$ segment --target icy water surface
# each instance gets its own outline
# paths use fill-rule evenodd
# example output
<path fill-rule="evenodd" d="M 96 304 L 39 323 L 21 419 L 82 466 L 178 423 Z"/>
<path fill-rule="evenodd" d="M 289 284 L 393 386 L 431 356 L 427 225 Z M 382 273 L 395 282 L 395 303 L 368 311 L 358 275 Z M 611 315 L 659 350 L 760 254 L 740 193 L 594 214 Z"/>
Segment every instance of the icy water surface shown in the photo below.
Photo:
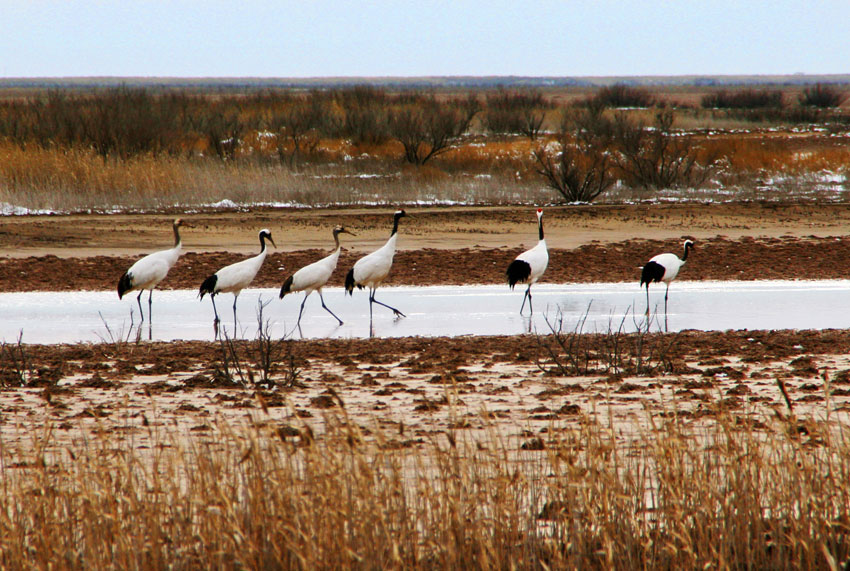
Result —
<path fill-rule="evenodd" d="M 449 286 L 380 288 L 376 298 L 399 309 L 408 316 L 397 320 L 388 309 L 375 304 L 373 334 L 379 337 L 519 334 L 530 331 L 544 333 L 561 317 L 563 329 L 574 330 L 587 313 L 582 329 L 585 333 L 622 327 L 629 332 L 644 323 L 645 293 L 636 283 L 595 284 L 539 284 L 533 287 L 534 318 L 519 316 L 524 289 L 509 290 L 507 286 Z M 823 281 L 703 282 L 676 282 L 671 286 L 667 326 L 672 331 L 687 329 L 712 330 L 743 329 L 815 329 L 850 327 L 850 281 Z M 21 332 L 24 343 L 58 343 L 110 341 L 131 336 L 131 318 L 138 325 L 138 311 L 135 292 L 120 301 L 114 292 L 36 292 L 0 294 L 0 341 L 15 342 Z M 278 299 L 276 289 L 248 289 L 238 297 L 238 337 L 255 338 L 259 301 L 268 302 L 262 314 L 274 338 L 286 335 L 309 338 L 334 337 L 366 337 L 370 335 L 368 294 L 357 290 L 351 298 L 340 288 L 328 288 L 323 295 L 327 304 L 345 323 L 341 326 L 321 307 L 317 293 L 309 296 L 299 332 L 294 327 L 303 293 Z M 157 340 L 214 340 L 213 311 L 209 298 L 199 301 L 195 290 L 154 291 L 152 339 Z M 664 285 L 651 287 L 652 330 L 664 329 Z M 232 294 L 218 295 L 217 308 L 229 335 L 233 334 Z M 143 307 L 147 314 L 147 293 L 143 294 Z M 147 322 L 142 337 L 148 338 Z"/>

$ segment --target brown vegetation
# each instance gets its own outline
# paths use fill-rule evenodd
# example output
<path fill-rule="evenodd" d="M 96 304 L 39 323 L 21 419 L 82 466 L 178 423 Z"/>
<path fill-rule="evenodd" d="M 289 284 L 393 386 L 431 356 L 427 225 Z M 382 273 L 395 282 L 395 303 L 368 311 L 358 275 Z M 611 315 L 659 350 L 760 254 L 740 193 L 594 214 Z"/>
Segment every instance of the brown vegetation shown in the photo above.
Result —
<path fill-rule="evenodd" d="M 580 173 L 605 171 L 592 186 L 604 189 L 609 179 L 619 182 L 617 194 L 586 192 L 584 200 L 618 200 L 650 197 L 643 188 L 700 185 L 731 187 L 746 196 L 765 174 L 812 173 L 798 158 L 821 157 L 821 151 L 838 145 L 829 136 L 846 132 L 850 120 L 839 106 L 844 92 L 829 85 L 794 91 L 804 104 L 793 104 L 790 91 L 783 106 L 755 106 L 747 101 L 773 100 L 777 91 L 753 90 L 704 91 L 705 103 L 712 97 L 733 102 L 706 110 L 686 102 L 689 98 L 619 84 L 590 94 L 536 90 L 446 93 L 441 91 L 393 90 L 364 86 L 325 91 L 266 90 L 212 93 L 121 86 L 102 90 L 16 91 L 0 101 L 0 200 L 32 208 L 74 209 L 123 207 L 143 208 L 210 203 L 225 198 L 255 202 L 279 201 L 309 204 L 374 202 L 374 196 L 393 203 L 403 186 L 428 187 L 414 200 L 427 200 L 438 187 L 439 199 L 478 202 L 533 202 L 546 195 L 547 174 L 534 150 L 555 141 L 563 147 L 563 135 L 586 133 L 607 140 L 585 159 L 579 158 L 586 145 L 564 157 L 552 156 L 542 164 L 566 161 L 562 170 L 578 169 Z M 634 157 L 658 155 L 658 149 L 674 149 L 685 141 L 698 155 L 684 151 L 684 169 L 671 157 L 646 177 Z M 586 107 L 595 118 L 593 122 L 558 129 L 582 111 Z M 847 157 L 819 161 L 823 168 L 840 169 Z M 687 168 L 699 164 L 709 165 L 711 157 L 721 159 L 724 169 Z M 814 124 L 827 129 L 786 131 L 787 126 Z M 611 152 L 611 160 L 591 160 L 596 152 Z M 660 117 L 668 118 L 661 129 L 649 129 Z M 760 164 L 751 164 L 754 153 L 762 154 Z M 615 123 L 630 128 L 606 132 Z M 729 131 L 745 125 L 750 132 Z M 571 202 L 572 190 L 562 198 Z M 569 189 L 561 175 L 561 188 Z"/>

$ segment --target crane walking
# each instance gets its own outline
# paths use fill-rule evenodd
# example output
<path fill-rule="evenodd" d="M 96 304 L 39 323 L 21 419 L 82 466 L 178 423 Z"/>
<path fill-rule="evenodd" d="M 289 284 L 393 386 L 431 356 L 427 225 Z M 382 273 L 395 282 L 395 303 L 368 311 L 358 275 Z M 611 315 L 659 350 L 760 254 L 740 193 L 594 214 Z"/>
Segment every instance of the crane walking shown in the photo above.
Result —
<path fill-rule="evenodd" d="M 234 337 L 236 333 L 236 305 L 238 296 L 243 289 L 249 286 L 254 279 L 262 265 L 268 253 L 265 242 L 266 239 L 274 246 L 276 246 L 268 229 L 262 229 L 259 233 L 260 253 L 255 256 L 227 266 L 219 270 L 205 279 L 199 290 L 199 294 L 201 301 L 205 294 L 210 294 L 214 310 L 215 317 L 214 326 L 217 337 L 218 325 L 220 321 L 214 301 L 215 295 L 222 293 L 233 293 Z"/>
<path fill-rule="evenodd" d="M 359 259 L 348 273 L 345 280 L 345 289 L 350 296 L 355 286 L 359 289 L 369 287 L 370 317 L 370 329 L 372 321 L 372 304 L 376 303 L 390 309 L 398 317 L 406 317 L 403 313 L 397 309 L 375 299 L 375 292 L 377 288 L 387 277 L 391 269 L 395 252 L 399 220 L 407 214 L 403 209 L 395 212 L 391 236 L 381 248 Z"/>
<path fill-rule="evenodd" d="M 329 256 L 303 267 L 288 277 L 281 287 L 280 294 L 281 300 L 285 295 L 304 290 L 305 295 L 300 307 L 297 323 L 297 327 L 300 327 L 300 323 L 306 301 L 310 294 L 314 291 L 318 292 L 322 307 L 338 321 L 339 325 L 343 325 L 343 321 L 326 306 L 322 293 L 322 288 L 326 285 L 337 265 L 341 249 L 339 234 L 344 233 L 355 235 L 340 225 L 333 228 L 333 236 L 335 243 L 335 249 Z"/>
<path fill-rule="evenodd" d="M 139 290 L 137 301 L 139 308 L 142 322 L 145 321 L 141 303 L 141 298 L 144 291 L 149 289 L 149 312 L 148 316 L 149 324 L 152 318 L 152 293 L 155 288 L 167 275 L 172 266 L 176 263 L 182 252 L 182 241 L 179 231 L 180 226 L 191 227 L 178 218 L 173 221 L 173 229 L 175 242 L 173 247 L 169 249 L 155 252 L 147 255 L 134 263 L 121 277 L 118 282 L 117 290 L 120 300 L 126 294 L 132 291 Z"/>

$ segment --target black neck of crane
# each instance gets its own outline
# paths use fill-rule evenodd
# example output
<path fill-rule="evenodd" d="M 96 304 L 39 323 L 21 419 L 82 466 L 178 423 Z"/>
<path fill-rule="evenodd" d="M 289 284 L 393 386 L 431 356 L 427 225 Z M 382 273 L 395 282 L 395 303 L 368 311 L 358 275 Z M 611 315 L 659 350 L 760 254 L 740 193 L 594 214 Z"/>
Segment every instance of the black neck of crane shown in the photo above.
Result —
<path fill-rule="evenodd" d="M 539 240 L 544 240 L 544 232 L 543 228 L 542 217 L 539 217 L 538 221 L 539 229 Z"/>
<path fill-rule="evenodd" d="M 179 232 L 179 227 L 178 223 L 173 225 L 173 230 L 175 239 L 175 243 L 174 246 L 176 247 L 180 245 L 181 243 L 181 238 Z"/>
<path fill-rule="evenodd" d="M 401 213 L 396 213 L 394 216 L 394 221 L 393 228 L 391 233 L 391 237 L 397 233 L 398 229 L 399 221 L 402 215 Z"/>
<path fill-rule="evenodd" d="M 683 262 L 686 261 L 688 256 L 689 250 L 692 244 L 690 242 L 686 242 L 684 246 L 684 253 L 682 259 Z"/>
<path fill-rule="evenodd" d="M 261 253 L 265 250 L 266 246 L 265 243 L 266 235 L 265 233 L 261 233 L 259 237 L 261 247 L 260 252 Z"/>

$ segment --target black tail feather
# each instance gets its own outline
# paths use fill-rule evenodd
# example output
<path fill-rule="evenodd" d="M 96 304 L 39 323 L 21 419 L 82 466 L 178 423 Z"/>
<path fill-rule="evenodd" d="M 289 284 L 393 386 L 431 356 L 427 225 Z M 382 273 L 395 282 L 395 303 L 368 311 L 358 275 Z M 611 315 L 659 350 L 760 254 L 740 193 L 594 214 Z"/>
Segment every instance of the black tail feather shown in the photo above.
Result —
<path fill-rule="evenodd" d="M 282 299 L 286 294 L 291 293 L 291 288 L 293 281 L 293 276 L 289 276 L 283 284 L 280 291 L 279 297 Z"/>
<path fill-rule="evenodd" d="M 345 280 L 345 288 L 348 294 L 351 295 L 355 286 L 354 272 L 353 267 L 347 274 Z"/>
<path fill-rule="evenodd" d="M 522 260 L 516 259 L 511 262 L 506 271 L 507 279 L 511 289 L 513 289 L 517 283 L 526 281 L 529 277 L 531 273 L 531 265 Z"/>
<path fill-rule="evenodd" d="M 200 287 L 199 295 L 202 300 L 205 294 L 215 295 L 215 287 L 218 279 L 216 273 L 206 278 Z"/>
<path fill-rule="evenodd" d="M 666 271 L 665 267 L 657 263 L 658 262 L 649 261 L 642 269 L 640 286 L 654 282 L 660 282 L 663 278 Z"/>
<path fill-rule="evenodd" d="M 119 299 L 122 299 L 124 294 L 132 289 L 132 279 L 129 273 L 125 273 L 119 280 L 117 288 Z"/>

